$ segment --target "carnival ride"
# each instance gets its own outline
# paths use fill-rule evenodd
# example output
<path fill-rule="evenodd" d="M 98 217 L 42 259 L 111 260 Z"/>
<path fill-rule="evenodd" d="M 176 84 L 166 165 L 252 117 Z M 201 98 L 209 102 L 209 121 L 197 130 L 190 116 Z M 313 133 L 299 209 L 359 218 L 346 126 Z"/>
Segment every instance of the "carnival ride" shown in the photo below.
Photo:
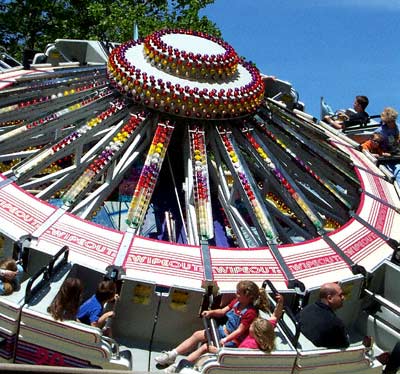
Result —
<path fill-rule="evenodd" d="M 6 49 L 5 48 L 0 46 L 0 72 L 7 72 L 11 70 L 11 69 L 22 68 L 22 64 L 20 63 L 7 53 Z"/>
<path fill-rule="evenodd" d="M 56 68 L 46 63 L 0 75 L 0 157 L 2 172 L 0 179 L 0 223 L 5 253 L 22 259 L 26 274 L 20 290 L 0 299 L 0 358 L 5 362 L 145 371 L 156 371 L 152 358 L 158 351 L 173 346 L 202 325 L 198 310 L 211 306 L 213 298 L 233 296 L 237 281 L 248 278 L 261 285 L 266 279 L 285 295 L 287 311 L 295 310 L 316 299 L 319 286 L 326 281 L 340 281 L 346 293 L 346 304 L 339 314 L 351 332 L 351 348 L 344 350 L 319 349 L 301 335 L 288 313 L 277 328 L 277 350 L 267 355 L 263 352 L 222 348 L 216 356 L 206 357 L 197 369 L 205 373 L 272 371 L 279 373 L 352 373 L 381 372 L 382 366 L 361 343 L 363 335 L 375 336 L 374 353 L 389 350 L 400 339 L 399 312 L 400 299 L 394 282 L 399 279 L 399 189 L 385 169 L 376 167 L 376 160 L 361 151 L 356 141 L 307 115 L 289 83 L 261 75 L 254 65 L 241 59 L 228 43 L 199 32 L 165 29 L 140 40 L 122 44 L 111 51 L 107 65 L 66 61 L 67 51 Z M 86 296 L 92 294 L 99 280 L 106 276 L 119 282 L 120 297 L 112 323 L 113 340 L 104 336 L 101 330 L 72 321 L 54 321 L 46 310 L 65 278 L 73 276 L 84 280 Z"/>

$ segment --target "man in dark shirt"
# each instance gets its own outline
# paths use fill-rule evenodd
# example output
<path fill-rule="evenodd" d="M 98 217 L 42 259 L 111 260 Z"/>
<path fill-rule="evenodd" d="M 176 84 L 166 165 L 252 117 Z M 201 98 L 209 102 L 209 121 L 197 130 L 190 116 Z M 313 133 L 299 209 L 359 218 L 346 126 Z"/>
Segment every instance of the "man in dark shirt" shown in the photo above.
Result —
<path fill-rule="evenodd" d="M 330 116 L 324 116 L 323 121 L 329 124 L 336 129 L 340 129 L 345 128 L 350 126 L 359 125 L 367 123 L 369 119 L 369 115 L 365 110 L 369 103 L 369 99 L 365 96 L 358 95 L 355 99 L 353 106 L 354 112 L 348 110 L 345 112 L 340 112 L 337 119 L 335 119 Z"/>
<path fill-rule="evenodd" d="M 326 283 L 320 287 L 320 300 L 312 304 L 308 305 L 299 313 L 298 317 L 301 332 L 317 347 L 336 348 L 336 349 L 345 348 L 349 346 L 348 336 L 344 324 L 336 315 L 334 311 L 342 307 L 344 299 L 344 295 L 340 286 L 335 283 Z"/>

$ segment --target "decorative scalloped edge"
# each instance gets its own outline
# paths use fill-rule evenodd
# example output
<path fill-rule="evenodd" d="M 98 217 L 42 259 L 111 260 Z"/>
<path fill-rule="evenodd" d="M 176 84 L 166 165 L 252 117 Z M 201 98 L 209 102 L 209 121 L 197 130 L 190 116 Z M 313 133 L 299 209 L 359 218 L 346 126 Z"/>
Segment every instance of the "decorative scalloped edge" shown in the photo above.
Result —
<path fill-rule="evenodd" d="M 187 85 L 183 86 L 178 83 L 174 84 L 169 81 L 165 82 L 161 79 L 148 74 L 135 66 L 125 57 L 128 50 L 138 45 L 144 45 L 144 39 L 125 43 L 113 50 L 110 55 L 107 68 L 110 81 L 123 93 L 133 98 L 133 100 L 147 107 L 172 114 L 199 119 L 226 119 L 245 116 L 256 111 L 264 96 L 264 83 L 258 69 L 249 63 L 242 60 L 238 62 L 251 74 L 251 82 L 243 86 L 226 89 L 200 89 L 195 85 L 195 81 L 187 80 Z"/>

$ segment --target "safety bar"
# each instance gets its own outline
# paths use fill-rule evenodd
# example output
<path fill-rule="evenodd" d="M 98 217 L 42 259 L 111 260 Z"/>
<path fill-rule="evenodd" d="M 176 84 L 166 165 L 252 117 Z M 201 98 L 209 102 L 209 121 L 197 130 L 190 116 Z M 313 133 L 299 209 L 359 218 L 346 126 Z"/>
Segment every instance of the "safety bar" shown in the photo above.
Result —
<path fill-rule="evenodd" d="M 217 326 L 215 320 L 211 318 L 211 319 L 206 317 L 202 317 L 203 324 L 207 340 L 207 344 L 210 346 L 214 346 L 218 349 L 220 348 L 218 331 L 217 330 Z"/>
<path fill-rule="evenodd" d="M 282 329 L 293 345 L 295 347 L 297 347 L 298 342 L 300 334 L 300 326 L 293 312 L 290 307 L 286 306 L 285 305 L 284 310 L 285 312 L 292 321 L 295 327 L 295 332 L 293 333 L 289 326 L 286 323 L 283 319 L 279 319 L 278 323 Z M 275 297 L 279 293 L 273 284 L 270 280 L 265 280 L 262 285 L 262 289 L 266 289 L 267 284 Z"/>
<path fill-rule="evenodd" d="M 349 131 L 349 132 L 353 130 L 367 130 L 376 128 L 379 124 L 371 124 L 369 123 L 371 119 L 379 118 L 381 116 L 379 115 L 372 115 L 365 119 L 366 120 L 362 120 L 354 121 L 353 123 L 347 124 L 344 129 L 343 127 L 343 132 L 346 133 L 348 129 Z"/>
<path fill-rule="evenodd" d="M 50 278 L 52 276 L 54 269 L 54 267 L 55 263 L 61 255 L 64 255 L 63 259 L 58 263 L 56 269 L 60 266 L 65 264 L 68 260 L 69 251 L 69 247 L 67 246 L 63 246 L 53 257 L 49 263 L 48 266 Z"/>
<path fill-rule="evenodd" d="M 365 290 L 363 292 L 375 302 L 387 309 L 392 313 L 399 319 L 400 317 L 400 307 L 393 303 L 388 300 L 382 296 L 374 293 L 367 289 L 363 289 Z M 400 333 L 400 328 L 393 322 L 393 318 L 387 318 L 389 319 L 378 317 L 380 316 L 376 316 L 378 320 L 379 320 L 383 323 L 388 327 L 395 331 L 395 332 Z M 368 310 L 368 308 L 365 309 Z"/>
<path fill-rule="evenodd" d="M 44 266 L 31 277 L 28 282 L 25 293 L 25 303 L 29 303 L 34 293 L 38 291 L 41 286 L 45 283 L 49 281 L 50 277 L 48 266 L 47 264 L 46 266 Z M 36 279 L 38 279 L 42 274 L 43 276 L 42 280 L 34 287 L 32 287 L 32 286 Z"/>
<path fill-rule="evenodd" d="M 366 294 L 381 305 L 389 310 L 400 318 L 400 307 L 389 301 L 383 297 L 379 295 L 375 294 L 375 293 L 367 289 L 364 289 L 364 293 Z"/>
<path fill-rule="evenodd" d="M 25 298 L 24 302 L 29 303 L 34 293 L 36 293 L 43 285 L 49 281 L 53 274 L 59 267 L 67 262 L 69 250 L 67 246 L 64 246 L 54 255 L 48 264 L 44 266 L 31 277 L 28 282 L 25 293 Z M 33 287 L 32 288 L 33 284 L 42 274 L 43 276 L 42 280 Z M 62 254 L 64 256 L 62 260 L 55 266 L 56 261 L 61 257 Z"/>

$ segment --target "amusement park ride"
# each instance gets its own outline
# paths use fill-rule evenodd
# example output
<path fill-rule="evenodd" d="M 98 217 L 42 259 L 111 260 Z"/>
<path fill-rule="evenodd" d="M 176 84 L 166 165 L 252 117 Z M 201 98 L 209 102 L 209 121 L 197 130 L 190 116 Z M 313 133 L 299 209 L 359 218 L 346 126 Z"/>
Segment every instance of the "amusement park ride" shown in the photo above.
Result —
<path fill-rule="evenodd" d="M 361 151 L 357 141 L 369 128 L 352 129 L 353 136 L 330 128 L 303 111 L 304 107 L 289 83 L 261 75 L 255 66 L 240 58 L 228 43 L 200 32 L 164 29 L 139 40 L 111 46 L 92 42 L 60 40 L 28 70 L 17 66 L 4 69 L 0 76 L 0 229 L 4 240 L 4 255 L 21 259 L 26 274 L 19 290 L 0 298 L 0 361 L 10 363 L 157 372 L 153 357 L 164 349 L 173 347 L 203 325 L 198 312 L 234 295 L 237 281 L 249 279 L 264 287 L 272 300 L 274 287 L 285 296 L 285 314 L 277 326 L 277 348 L 270 355 L 257 350 L 221 348 L 216 355 L 207 355 L 191 372 L 214 373 L 380 373 L 383 365 L 374 357 L 400 341 L 400 293 L 395 289 L 399 278 L 400 201 L 398 187 L 391 174 L 369 154 Z M 106 277 L 117 281 L 120 296 L 112 323 L 113 338 L 105 337 L 100 329 L 72 321 L 55 321 L 46 310 L 67 277 L 79 277 L 85 285 L 85 298 L 94 293 L 98 281 Z M 338 313 L 350 331 L 350 348 L 334 351 L 316 347 L 301 334 L 292 314 L 317 299 L 320 284 L 339 281 L 347 296 L 344 306 Z M 361 344 L 365 334 L 375 338 L 372 350 Z"/>

